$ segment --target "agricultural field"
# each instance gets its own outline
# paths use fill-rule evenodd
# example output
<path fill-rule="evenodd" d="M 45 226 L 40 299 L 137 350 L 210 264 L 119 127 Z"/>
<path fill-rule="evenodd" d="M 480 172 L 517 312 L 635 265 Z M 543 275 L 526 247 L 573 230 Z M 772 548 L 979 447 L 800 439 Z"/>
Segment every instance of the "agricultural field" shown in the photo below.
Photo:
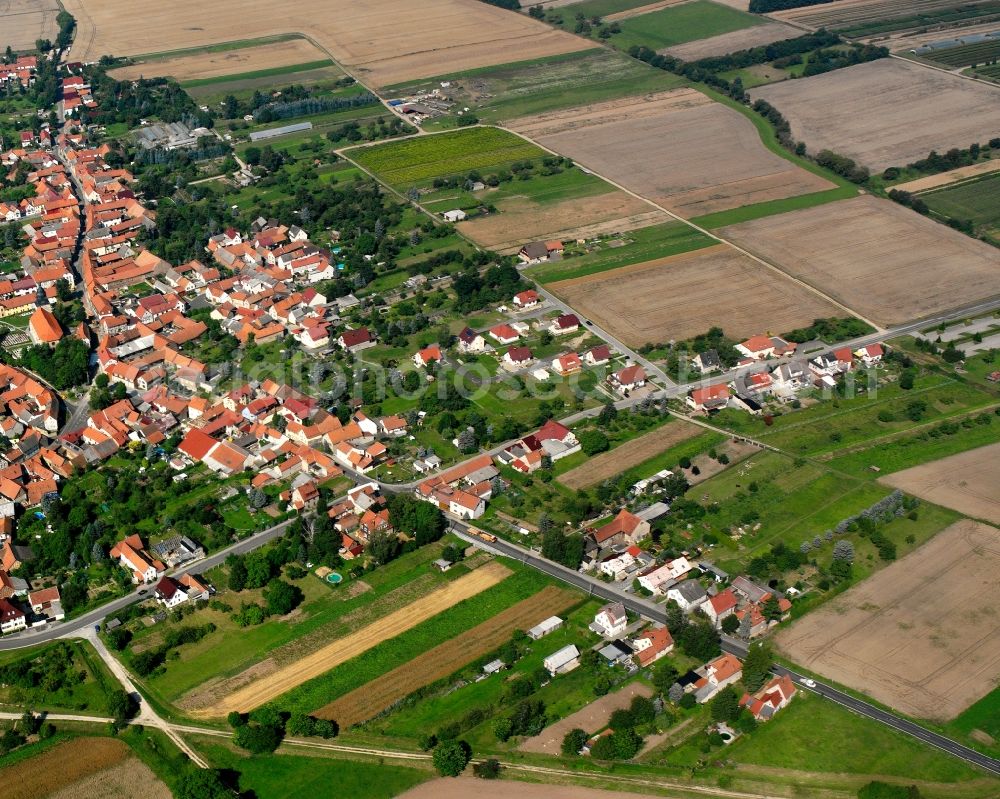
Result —
<path fill-rule="evenodd" d="M 991 39 L 968 44 L 959 44 L 953 47 L 943 47 L 916 53 L 923 59 L 952 68 L 982 64 L 997 59 L 1000 55 L 1000 40 Z"/>
<path fill-rule="evenodd" d="M 1000 159 L 991 159 L 967 166 L 894 184 L 891 188 L 912 193 L 918 193 L 946 187 L 973 179 L 987 176 L 994 172 L 1000 171 Z"/>
<path fill-rule="evenodd" d="M 834 184 L 796 165 L 765 148 L 751 119 L 693 89 L 679 89 L 643 97 L 611 101 L 581 109 L 537 115 L 510 123 L 513 129 L 685 218 L 834 188 Z"/>
<path fill-rule="evenodd" d="M 822 675 L 864 693 L 907 715 L 941 721 L 949 720 L 989 692 L 998 675 L 996 665 L 1000 657 L 1000 619 L 988 603 L 974 601 L 990 595 L 1000 563 L 997 529 L 977 522 L 961 520 L 918 549 L 779 633 L 776 642 L 780 650 L 794 661 Z M 934 596 L 934 613 L 927 613 L 921 597 Z"/>
<path fill-rule="evenodd" d="M 361 4 L 338 0 L 332 3 L 310 0 L 284 8 L 278 19 L 272 6 L 227 0 L 203 6 L 190 0 L 170 6 L 151 0 L 131 4 L 90 0 L 68 0 L 65 8 L 77 18 L 78 30 L 73 53 L 81 61 L 95 61 L 104 54 L 135 55 L 214 45 L 233 39 L 235 19 L 241 38 L 307 32 L 318 47 L 366 83 L 380 86 L 510 61 L 511 43 L 516 41 L 518 56 L 527 59 L 578 51 L 591 47 L 585 40 L 551 28 L 528 17 L 483 3 L 468 3 L 457 0 L 428 0 L 417 6 L 406 0 L 382 0 Z M 190 25 L 191 16 L 197 15 L 197 28 Z"/>
<path fill-rule="evenodd" d="M 620 52 L 608 49 L 594 49 L 585 52 L 517 62 L 438 76 L 432 79 L 391 87 L 385 91 L 408 97 L 420 91 L 440 90 L 440 82 L 451 83 L 446 92 L 459 109 L 469 106 L 482 121 L 499 122 L 541 112 L 674 88 L 684 83 L 683 78 L 647 65 Z M 450 115 L 425 122 L 427 129 L 454 124 L 454 116 Z"/>
<path fill-rule="evenodd" d="M 786 81 L 752 89 L 750 97 L 764 99 L 778 109 L 790 123 L 793 137 L 806 143 L 811 153 L 827 149 L 849 157 L 873 170 L 904 165 L 925 157 L 932 149 L 942 152 L 954 147 L 968 147 L 970 143 L 991 137 L 1000 126 L 1000 105 L 995 103 L 995 90 L 988 86 L 900 59 L 881 59 L 800 80 Z"/>
<path fill-rule="evenodd" d="M 332 64 L 328 57 L 313 44 L 304 38 L 292 38 L 260 44 L 247 43 L 245 48 L 218 50 L 208 49 L 197 52 L 160 58 L 136 59 L 134 63 L 111 70 L 107 74 L 118 80 L 131 80 L 161 76 L 170 77 L 180 83 L 265 71 L 275 74 L 281 74 L 281 70 L 288 67 L 319 66 L 328 66 Z"/>
<path fill-rule="evenodd" d="M 233 710 L 245 712 L 271 701 L 302 684 L 365 652 L 380 642 L 396 636 L 418 625 L 457 603 L 474 596 L 504 580 L 511 572 L 504 566 L 493 561 L 380 619 L 260 679 L 254 680 L 208 707 L 194 712 L 194 715 L 205 717 L 222 716 Z"/>
<path fill-rule="evenodd" d="M 142 761 L 133 754 L 127 745 L 119 740 L 103 737 L 81 737 L 62 742 L 32 757 L 26 758 L 0 769 L 0 776 L 8 799 L 38 799 L 42 797 L 56 797 L 66 799 L 82 795 L 98 797 L 141 796 L 153 799 L 171 799 L 171 792 Z"/>
<path fill-rule="evenodd" d="M 862 315 L 883 324 L 898 323 L 970 303 L 995 293 L 1000 254 L 995 249 L 890 201 L 866 196 L 726 227 L 720 232 L 724 237 L 822 291 Z M 775 323 L 772 328 L 792 329 Z"/>
<path fill-rule="evenodd" d="M 559 615 L 580 601 L 580 597 L 572 592 L 552 586 L 548 586 L 536 594 L 508 608 L 489 620 L 431 649 L 393 670 L 359 687 L 316 711 L 316 717 L 334 719 L 343 728 L 365 721 L 422 687 L 450 675 L 467 663 L 492 651 L 508 640 L 515 630 L 526 630 L 552 615 Z"/>
<path fill-rule="evenodd" d="M 790 330 L 821 317 L 843 315 L 841 310 L 818 295 L 770 270 L 726 245 L 718 245 L 683 254 L 550 284 L 548 288 L 571 306 L 632 347 L 685 339 L 702 333 L 711 326 L 722 326 L 728 336 L 739 339 L 761 331 L 762 326 L 772 330 Z"/>
<path fill-rule="evenodd" d="M 58 0 L 0 0 L 0 52 L 9 46 L 15 51 L 34 51 L 37 39 L 54 39 L 58 31 L 57 16 L 61 8 Z"/>
<path fill-rule="evenodd" d="M 583 277 L 601 272 L 716 245 L 716 240 L 685 224 L 678 222 L 649 226 L 613 236 L 601 237 L 582 246 L 566 242 L 562 260 L 542 263 L 525 268 L 524 274 L 543 284 Z"/>
<path fill-rule="evenodd" d="M 695 0 L 691 2 L 669 6 L 645 13 L 620 19 L 621 32 L 613 35 L 608 40 L 624 51 L 634 45 L 643 45 L 659 51 L 688 42 L 706 39 L 760 25 L 766 24 L 766 19 L 708 0 Z"/>
<path fill-rule="evenodd" d="M 801 29 L 783 23 L 770 21 L 765 23 L 718 35 L 670 47 L 664 51 L 668 54 L 689 62 L 704 58 L 723 55 L 734 52 L 770 44 L 774 42 L 796 37 L 802 34 Z"/>
<path fill-rule="evenodd" d="M 1000 482 L 1000 442 L 965 452 L 905 470 L 880 478 L 880 482 L 930 502 L 956 510 L 968 516 L 1000 525 L 1000 493 L 996 490 Z"/>
<path fill-rule="evenodd" d="M 920 198 L 929 206 L 932 211 L 955 219 L 971 221 L 975 229 L 994 236 L 1000 233 L 1000 175 L 995 173 L 920 194 Z"/>
<path fill-rule="evenodd" d="M 840 32 L 849 37 L 871 37 L 899 31 L 927 29 L 928 26 L 970 21 L 1000 12 L 1000 4 L 994 0 L 971 2 L 964 0 L 838 0 L 832 3 L 776 12 L 770 15 L 774 18 L 814 29 L 823 28 Z M 943 38 L 939 32 L 937 39 Z"/>
<path fill-rule="evenodd" d="M 558 478 L 559 482 L 572 489 L 588 488 L 647 461 L 664 451 L 699 434 L 703 428 L 676 419 L 652 431 L 624 443 L 607 452 L 591 457 L 584 464 L 562 474 Z"/>
<path fill-rule="evenodd" d="M 443 778 L 427 782 L 401 795 L 399 799 L 509 799 L 513 794 L 520 799 L 654 799 L 656 795 L 585 787 L 578 785 L 566 785 L 517 782 L 509 779 L 489 781 L 479 780 L 472 777 Z"/>

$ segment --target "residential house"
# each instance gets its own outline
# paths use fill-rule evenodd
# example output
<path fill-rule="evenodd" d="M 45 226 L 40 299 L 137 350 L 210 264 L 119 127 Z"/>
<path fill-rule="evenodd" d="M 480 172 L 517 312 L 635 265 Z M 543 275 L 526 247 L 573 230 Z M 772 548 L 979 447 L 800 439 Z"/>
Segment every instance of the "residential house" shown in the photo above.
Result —
<path fill-rule="evenodd" d="M 709 617 L 715 627 L 720 628 L 723 620 L 734 613 L 738 604 L 736 596 L 731 589 L 728 588 L 711 597 L 702 607 L 703 612 Z"/>
<path fill-rule="evenodd" d="M 438 344 L 433 344 L 414 354 L 413 359 L 414 365 L 418 368 L 425 368 L 432 363 L 440 363 L 442 359 L 441 351 Z"/>
<path fill-rule="evenodd" d="M 165 570 L 164 564 L 147 553 L 141 538 L 138 534 L 133 534 L 115 544 L 110 551 L 110 557 L 118 561 L 121 566 L 131 573 L 133 583 L 151 583 L 161 576 Z"/>
<path fill-rule="evenodd" d="M 779 357 L 794 352 L 796 348 L 796 344 L 776 336 L 756 335 L 747 340 L 735 345 L 736 350 L 742 355 L 755 360 L 762 360 L 773 357 Z"/>
<path fill-rule="evenodd" d="M 609 345 L 603 344 L 595 347 L 584 354 L 583 359 L 589 366 L 598 366 L 607 363 L 611 358 L 611 351 Z"/>
<path fill-rule="evenodd" d="M 45 617 L 50 621 L 59 621 L 65 619 L 65 614 L 62 608 L 60 593 L 58 587 L 53 586 L 28 593 L 28 602 L 34 614 Z"/>
<path fill-rule="evenodd" d="M 0 633 L 7 634 L 17 632 L 25 629 L 27 625 L 26 614 L 8 599 L 0 599 Z"/>
<path fill-rule="evenodd" d="M 718 410 L 725 407 L 729 402 L 731 395 L 729 386 L 725 383 L 708 386 L 691 390 L 686 399 L 687 404 L 695 410 L 707 412 Z"/>
<path fill-rule="evenodd" d="M 875 365 L 882 361 L 884 354 L 884 348 L 882 344 L 877 343 L 858 349 L 854 353 L 863 363 L 867 367 Z"/>
<path fill-rule="evenodd" d="M 620 602 L 612 602 L 602 607 L 594 617 L 594 622 L 590 625 L 590 629 L 606 638 L 616 638 L 623 634 L 628 624 L 628 620 L 624 604 Z"/>
<path fill-rule="evenodd" d="M 489 335 L 500 344 L 505 346 L 510 345 L 519 340 L 520 336 L 518 332 L 514 328 L 507 324 L 499 324 L 489 330 Z"/>
<path fill-rule="evenodd" d="M 626 395 L 639 388 L 645 386 L 647 378 L 645 371 L 641 365 L 635 364 L 624 367 L 608 376 L 608 381 L 611 386 L 621 394 Z"/>
<path fill-rule="evenodd" d="M 742 662 L 731 654 L 725 653 L 696 671 L 702 676 L 692 685 L 697 702 L 704 703 L 710 700 L 720 691 L 727 686 L 740 680 L 742 676 Z"/>
<path fill-rule="evenodd" d="M 752 696 L 745 692 L 740 701 L 740 705 L 748 709 L 755 719 L 762 722 L 770 719 L 776 713 L 790 703 L 797 691 L 791 678 L 787 674 L 774 677 Z"/>
<path fill-rule="evenodd" d="M 484 337 L 467 326 L 458 334 L 458 348 L 460 352 L 467 353 L 482 353 L 487 351 L 489 347 Z"/>
<path fill-rule="evenodd" d="M 664 595 L 668 588 L 684 578 L 692 570 L 692 565 L 686 557 L 679 557 L 661 565 L 654 565 L 640 574 L 638 580 L 641 586 L 655 595 Z"/>
<path fill-rule="evenodd" d="M 532 308 L 538 305 L 540 301 L 538 293 L 534 290 L 526 290 L 516 294 L 513 298 L 513 305 L 518 308 L 523 310 Z"/>
<path fill-rule="evenodd" d="M 372 336 L 366 327 L 346 330 L 339 335 L 337 339 L 337 343 L 342 349 L 354 353 L 375 346 L 377 342 Z"/>
<path fill-rule="evenodd" d="M 549 328 L 550 332 L 556 335 L 569 334 L 577 331 L 580 326 L 580 319 L 574 314 L 571 313 L 558 316 L 552 323 Z"/>
<path fill-rule="evenodd" d="M 723 371 L 723 365 L 716 349 L 709 349 L 696 355 L 692 360 L 692 365 L 695 370 L 702 374 L 707 374 L 716 371 Z"/>
<path fill-rule="evenodd" d="M 582 363 L 578 353 L 572 352 L 557 356 L 552 363 L 553 368 L 562 376 L 566 376 L 578 372 L 582 369 Z"/>
<path fill-rule="evenodd" d="M 530 348 L 522 346 L 510 347 L 501 359 L 504 367 L 512 370 L 527 367 L 534 359 Z"/>
<path fill-rule="evenodd" d="M 635 544 L 640 540 L 648 536 L 650 531 L 650 524 L 624 508 L 622 508 L 613 520 L 591 533 L 592 538 L 600 546 Z"/>
<path fill-rule="evenodd" d="M 657 660 L 668 654 L 673 650 L 674 642 L 668 629 L 664 627 L 654 627 L 633 638 L 631 642 L 634 653 L 634 658 L 638 661 L 638 665 L 643 668 L 647 667 Z"/>
<path fill-rule="evenodd" d="M 692 611 L 707 600 L 707 593 L 700 583 L 694 579 L 689 579 L 669 587 L 666 592 L 667 600 L 676 602 L 680 608 L 686 612 Z"/>

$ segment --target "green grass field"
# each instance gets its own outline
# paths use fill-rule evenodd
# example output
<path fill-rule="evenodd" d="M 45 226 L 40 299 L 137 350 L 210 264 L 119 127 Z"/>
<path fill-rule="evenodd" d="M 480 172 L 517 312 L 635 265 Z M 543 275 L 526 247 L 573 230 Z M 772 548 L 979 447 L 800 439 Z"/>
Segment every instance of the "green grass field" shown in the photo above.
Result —
<path fill-rule="evenodd" d="M 927 203 L 933 212 L 961 220 L 970 220 L 977 229 L 984 229 L 988 232 L 1000 232 L 1000 174 L 995 174 L 964 182 L 937 190 L 920 194 L 920 199 Z"/>
<path fill-rule="evenodd" d="M 600 242 L 594 251 L 578 255 L 564 255 L 563 260 L 530 267 L 524 272 L 533 279 L 544 284 L 593 274 L 651 260 L 694 250 L 713 245 L 716 241 L 680 222 L 671 222 L 635 230 Z M 567 252 L 575 252 L 571 246 Z"/>
<path fill-rule="evenodd" d="M 625 51 L 633 45 L 646 46 L 655 50 L 659 50 L 684 43 L 707 38 L 763 24 L 763 18 L 706 0 L 695 0 L 690 3 L 669 7 L 620 21 L 621 33 L 610 36 L 610 41 Z"/>
<path fill-rule="evenodd" d="M 107 692 L 118 687 L 117 682 L 89 643 L 82 641 L 70 641 L 69 645 L 72 652 L 74 670 L 83 676 L 82 681 L 72 686 L 63 686 L 57 690 L 43 684 L 33 688 L 26 688 L 13 685 L 0 685 L 0 706 L 6 705 L 18 708 L 30 707 L 37 711 L 66 712 L 87 715 L 104 715 L 107 711 Z M 0 654 L 0 670 L 10 664 L 26 658 L 33 659 L 51 657 L 56 644 L 47 644 L 34 647 L 6 651 Z"/>
<path fill-rule="evenodd" d="M 458 175 L 474 170 L 496 170 L 517 161 L 532 159 L 546 155 L 545 151 L 507 131 L 490 127 L 476 127 L 408 139 L 403 141 L 353 149 L 347 153 L 350 158 L 374 173 L 385 182 L 397 188 L 405 188 L 427 182 L 436 177 Z"/>
<path fill-rule="evenodd" d="M 242 793 L 262 799 L 282 799 L 286 797 L 325 796 L 335 792 L 337 796 L 391 799 L 433 776 L 431 771 L 383 763 L 350 761 L 317 752 L 313 755 L 291 754 L 282 751 L 274 754 L 255 756 L 242 755 L 230 745 L 204 738 L 198 740 L 197 747 L 215 768 L 229 769 L 239 773 L 239 786 Z"/>
<path fill-rule="evenodd" d="M 858 190 L 850 185 L 817 192 L 753 204 L 692 218 L 692 223 L 711 230 L 734 224 L 792 211 L 815 207 L 823 204 L 856 196 Z"/>
<path fill-rule="evenodd" d="M 438 77 L 424 81 L 392 87 L 391 91 L 406 95 L 421 89 L 431 90 L 444 80 L 452 83 L 451 93 L 460 107 L 470 107 L 482 121 L 499 122 L 537 113 L 643 93 L 666 90 L 686 84 L 683 78 L 649 66 L 618 52 L 604 48 L 483 68 Z M 453 114 L 428 121 L 427 128 L 454 126 L 456 118 Z"/>
<path fill-rule="evenodd" d="M 988 752 L 995 757 L 1000 755 L 1000 688 L 995 688 L 991 692 L 967 709 L 944 728 L 946 733 L 958 738 L 968 745 Z M 977 730 L 991 737 L 994 742 L 991 746 L 985 743 L 982 736 L 972 737 L 973 733 Z"/>
<path fill-rule="evenodd" d="M 181 87 L 186 89 L 265 78 L 294 75 L 300 73 L 318 70 L 336 65 L 331 59 L 323 59 L 296 65 L 290 65 L 250 71 L 217 77 L 187 80 L 180 83 Z M 341 71 L 337 68 L 336 72 L 342 75 Z M 302 81 L 295 80 L 290 82 L 297 83 Z"/>

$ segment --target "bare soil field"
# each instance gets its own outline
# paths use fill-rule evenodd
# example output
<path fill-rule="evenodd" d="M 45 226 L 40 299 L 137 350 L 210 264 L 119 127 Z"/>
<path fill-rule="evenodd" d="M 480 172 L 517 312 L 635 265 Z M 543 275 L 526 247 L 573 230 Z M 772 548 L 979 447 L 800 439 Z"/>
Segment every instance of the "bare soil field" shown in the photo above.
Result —
<path fill-rule="evenodd" d="M 563 474 L 557 478 L 559 482 L 574 490 L 585 488 L 617 475 L 630 468 L 640 464 L 679 443 L 698 434 L 703 429 L 695 425 L 679 420 L 673 420 L 655 430 L 626 442 L 612 450 L 588 459 L 586 463 Z"/>
<path fill-rule="evenodd" d="M 119 80 L 133 80 L 140 77 L 169 76 L 180 82 L 311 63 L 326 59 L 327 55 L 306 39 L 295 38 L 281 41 L 219 52 L 207 52 L 145 61 L 113 70 L 108 74 Z"/>
<path fill-rule="evenodd" d="M 969 178 L 982 176 L 1000 170 L 1000 159 L 993 159 L 968 166 L 898 184 L 893 187 L 898 190 L 913 193 L 921 192 L 949 185 Z"/>
<path fill-rule="evenodd" d="M 66 7 L 76 17 L 79 29 L 72 56 L 83 61 L 97 60 L 101 55 L 140 55 L 290 33 L 307 34 L 319 47 L 363 81 L 378 86 L 503 63 L 589 49 L 594 44 L 516 13 L 473 0 L 372 0 L 363 4 L 346 0 L 306 0 L 276 6 L 256 0 L 221 0 L 207 5 L 191 0 L 168 4 L 154 0 L 67 0 Z"/>
<path fill-rule="evenodd" d="M 690 338 L 717 324 L 731 337 L 740 338 L 767 331 L 778 333 L 811 323 L 815 318 L 843 315 L 843 311 L 805 288 L 781 277 L 726 245 L 718 245 L 691 252 L 551 284 L 546 287 L 575 309 L 631 346 Z"/>
<path fill-rule="evenodd" d="M 1000 292 L 1000 251 L 888 200 L 864 196 L 722 228 L 721 235 L 767 260 L 869 318 L 884 324 L 898 323 L 956 307 Z"/>
<path fill-rule="evenodd" d="M 392 638 L 416 626 L 446 609 L 499 583 L 512 572 L 498 562 L 491 562 L 382 618 L 307 655 L 227 695 L 208 708 L 192 711 L 192 715 L 200 717 L 224 716 L 233 709 L 242 712 L 251 710 L 363 653 L 384 640 Z"/>
<path fill-rule="evenodd" d="M 441 778 L 426 782 L 400 795 L 399 799 L 510 799 L 514 796 L 518 799 L 662 799 L 662 795 L 658 797 L 645 794 L 586 788 L 573 785 L 560 785 L 519 782 L 506 776 L 503 780 L 484 780 L 471 777 Z"/>
<path fill-rule="evenodd" d="M 968 516 L 1000 524 L 1000 442 L 913 467 L 881 478 L 879 482 L 899 489 L 933 503 L 954 509 Z"/>
<path fill-rule="evenodd" d="M 552 203 L 538 203 L 527 198 L 503 200 L 498 206 L 500 212 L 457 224 L 457 229 L 483 247 L 501 252 L 516 251 L 527 241 L 536 240 L 589 238 L 604 233 L 621 232 L 671 221 L 667 215 L 645 202 L 619 190 L 614 190 L 604 194 Z"/>
<path fill-rule="evenodd" d="M 686 61 L 692 61 L 707 57 L 721 55 L 768 44 L 802 35 L 801 29 L 779 22 L 770 22 L 740 30 L 667 48 L 664 52 Z"/>
<path fill-rule="evenodd" d="M 53 39 L 59 31 L 56 19 L 60 9 L 57 0 L 0 0 L 0 51 L 4 51 L 9 46 L 15 51 L 25 51 L 34 50 L 36 40 L 44 38 Z"/>
<path fill-rule="evenodd" d="M 341 728 L 345 729 L 356 723 L 368 720 L 421 687 L 452 674 L 464 665 L 496 648 L 509 639 L 514 631 L 528 629 L 549 616 L 557 615 L 578 602 L 580 598 L 570 591 L 553 586 L 548 586 L 532 596 L 508 608 L 491 619 L 429 650 L 423 654 L 326 705 L 313 713 L 316 717 L 336 720 Z"/>
<path fill-rule="evenodd" d="M 621 99 L 519 119 L 510 124 L 514 130 L 684 217 L 688 218 L 731 208 L 834 188 L 834 184 L 785 160 L 765 148 L 754 125 L 746 117 L 693 89 L 684 88 L 650 95 Z"/>
<path fill-rule="evenodd" d="M 127 760 L 134 760 L 127 745 L 115 739 L 94 737 L 90 738 L 76 738 L 57 745 L 36 756 L 22 760 L 10 766 L 0 769 L 0 782 L 4 787 L 4 799 L 39 799 L 71 786 L 99 772 L 116 766 Z"/>
<path fill-rule="evenodd" d="M 149 767 L 136 757 L 132 756 L 115 765 L 101 770 L 79 780 L 49 795 L 46 799 L 79 799 L 82 795 L 94 799 L 111 799 L 115 797 L 136 797 L 140 796 L 144 799 L 172 799 L 172 794 L 165 784 L 159 780 Z"/>
<path fill-rule="evenodd" d="M 829 148 L 875 170 L 904 165 L 924 157 L 932 150 L 943 152 L 953 147 L 966 147 L 972 142 L 991 138 L 1000 127 L 1000 107 L 996 88 L 903 60 L 887 58 L 830 72 L 803 80 L 790 80 L 750 90 L 753 99 L 763 98 L 780 110 L 790 123 L 794 137 L 806 143 L 812 153 Z"/>
<path fill-rule="evenodd" d="M 697 466 L 700 473 L 694 474 L 693 469 L 682 470 L 689 484 L 693 486 L 706 481 L 712 477 L 734 466 L 753 455 L 762 452 L 759 448 L 749 443 L 729 440 L 714 448 L 718 454 L 726 454 L 729 459 L 728 464 L 723 464 L 706 453 L 701 453 L 692 459 L 692 467 Z"/>
<path fill-rule="evenodd" d="M 952 718 L 993 689 L 1000 674 L 1000 610 L 993 600 L 1000 561 L 1000 530 L 978 522 L 962 521 L 950 526 L 924 545 L 780 632 L 775 640 L 780 650 L 798 663 L 872 697 L 907 715 L 943 721 Z"/>
<path fill-rule="evenodd" d="M 625 19 L 646 14 L 689 1 L 690 0 L 660 0 L 649 4 L 606 15 L 601 18 L 606 22 L 619 21 Z"/>
<path fill-rule="evenodd" d="M 614 710 L 628 707 L 635 696 L 651 697 L 653 692 L 649 686 L 639 683 L 633 683 L 592 702 L 580 710 L 545 728 L 539 735 L 526 739 L 518 748 L 523 751 L 541 754 L 559 755 L 563 739 L 570 730 L 580 728 L 591 734 L 595 733 L 607 726 L 609 719 Z"/>

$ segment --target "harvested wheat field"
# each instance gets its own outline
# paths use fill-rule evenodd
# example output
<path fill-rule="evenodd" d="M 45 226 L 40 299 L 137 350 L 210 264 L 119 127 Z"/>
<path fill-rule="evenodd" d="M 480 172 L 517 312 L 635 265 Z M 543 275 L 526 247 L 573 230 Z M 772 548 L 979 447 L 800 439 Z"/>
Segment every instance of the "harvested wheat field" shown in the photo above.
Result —
<path fill-rule="evenodd" d="M 542 754 L 559 755 L 563 739 L 570 730 L 580 728 L 591 734 L 598 732 L 606 726 L 611 715 L 616 710 L 628 707 L 635 696 L 651 697 L 653 693 L 652 688 L 642 683 L 633 683 L 592 702 L 580 710 L 547 727 L 538 735 L 527 739 L 521 743 L 518 750 Z"/>
<path fill-rule="evenodd" d="M 1000 170 L 1000 159 L 992 159 L 967 166 L 897 184 L 893 186 L 896 190 L 914 193 L 928 191 L 932 189 L 939 188 L 975 177 L 980 177 Z"/>
<path fill-rule="evenodd" d="M 904 165 L 926 156 L 932 150 L 943 152 L 953 147 L 968 147 L 969 143 L 992 138 L 1000 127 L 1000 104 L 996 88 L 904 60 L 887 58 L 834 71 L 802 80 L 790 80 L 750 90 L 753 99 L 763 98 L 777 107 L 790 123 L 794 137 L 806 143 L 812 153 L 828 148 L 875 170 Z"/>
<path fill-rule="evenodd" d="M 927 501 L 953 509 L 968 516 L 1000 524 L 1000 443 L 996 443 L 917 466 L 880 478 L 879 482 L 902 490 Z"/>
<path fill-rule="evenodd" d="M 834 188 L 832 183 L 793 164 L 765 148 L 753 123 L 741 114 L 693 89 L 684 88 L 650 95 L 622 99 L 515 120 L 510 127 L 533 140 L 614 181 L 641 196 L 688 218 L 736 207 Z"/>
<path fill-rule="evenodd" d="M 491 619 L 433 648 L 404 664 L 326 705 L 313 713 L 316 717 L 336 720 L 342 729 L 371 718 L 421 687 L 448 676 L 469 662 L 493 650 L 508 640 L 514 631 L 528 629 L 548 617 L 559 614 L 579 601 L 579 597 L 569 590 L 548 586 L 532 596 L 508 608 Z"/>
<path fill-rule="evenodd" d="M 82 795 L 96 797 L 129 796 L 148 796 L 154 799 L 169 799 L 171 793 L 146 765 L 133 756 L 128 746 L 122 742 L 111 738 L 75 738 L 55 746 L 40 754 L 0 769 L 0 782 L 4 787 L 4 799 L 41 799 L 45 797 L 68 799 Z"/>
<path fill-rule="evenodd" d="M 995 594 L 996 575 L 1000 567 L 1000 530 L 978 522 L 964 521 L 953 524 L 924 545 L 780 632 L 775 640 L 780 650 L 794 661 L 830 679 L 864 693 L 904 714 L 940 721 L 951 719 L 993 689 L 1000 674 L 1000 608 L 989 599 Z"/>
<path fill-rule="evenodd" d="M 66 8 L 77 17 L 79 30 L 72 55 L 82 61 L 96 60 L 102 55 L 140 55 L 282 34 L 305 33 L 323 50 L 366 82 L 381 86 L 458 71 L 592 48 L 591 42 L 551 28 L 526 16 L 473 0 L 371 0 L 362 4 L 345 0 L 305 0 L 272 4 L 248 0 L 219 0 L 206 6 L 193 0 L 169 4 L 153 0 L 66 0 Z"/>
<path fill-rule="evenodd" d="M 34 51 L 36 40 L 44 38 L 53 39 L 58 32 L 56 18 L 60 10 L 57 0 L 0 0 L 0 52 L 9 46 L 15 51 Z"/>
<path fill-rule="evenodd" d="M 802 35 L 801 29 L 778 22 L 769 22 L 731 32 L 670 47 L 661 51 L 686 61 L 693 61 L 703 58 L 722 55 L 769 44 Z"/>
<path fill-rule="evenodd" d="M 947 310 L 1000 293 L 1000 251 L 888 200 L 862 196 L 722 228 L 719 234 L 817 288 L 868 318 L 882 324 L 899 323 Z"/>
<path fill-rule="evenodd" d="M 845 315 L 839 307 L 767 268 L 726 245 L 718 245 L 691 252 L 547 285 L 547 289 L 556 294 L 576 310 L 632 347 L 687 338 L 703 333 L 712 326 L 721 326 L 729 337 L 740 339 L 765 330 L 778 333 L 811 323 L 815 318 Z"/>
<path fill-rule="evenodd" d="M 621 191 L 613 190 L 603 194 L 551 203 L 539 203 L 526 198 L 512 198 L 503 200 L 498 213 L 459 223 L 457 229 L 481 246 L 503 253 L 519 251 L 525 241 L 554 239 L 569 240 L 626 231 L 671 221 L 667 215 L 647 203 Z"/>
<path fill-rule="evenodd" d="M 514 797 L 518 799 L 662 799 L 662 793 L 656 796 L 645 794 L 586 788 L 575 785 L 561 785 L 520 782 L 506 774 L 503 780 L 483 780 L 472 777 L 440 778 L 426 782 L 400 795 L 398 799 L 510 799 Z"/>
<path fill-rule="evenodd" d="M 563 474 L 557 478 L 559 482 L 574 490 L 585 488 L 600 483 L 650 459 L 667 449 L 701 432 L 702 428 L 680 420 L 673 420 L 650 432 L 624 443 L 612 450 L 588 459 L 586 463 Z"/>
<path fill-rule="evenodd" d="M 147 60 L 113 70 L 108 74 L 119 80 L 133 80 L 140 77 L 167 76 L 181 82 L 305 64 L 328 59 L 327 55 L 306 39 L 295 38 L 286 40 L 219 52 L 204 52 L 168 58 Z"/>
<path fill-rule="evenodd" d="M 219 700 L 216 704 L 202 710 L 192 711 L 192 715 L 200 717 L 224 716 L 234 710 L 245 712 L 255 708 L 363 653 L 383 641 L 394 637 L 412 628 L 452 606 L 497 584 L 512 573 L 498 562 L 491 562 L 382 618 L 298 660 L 259 679 Z"/>

